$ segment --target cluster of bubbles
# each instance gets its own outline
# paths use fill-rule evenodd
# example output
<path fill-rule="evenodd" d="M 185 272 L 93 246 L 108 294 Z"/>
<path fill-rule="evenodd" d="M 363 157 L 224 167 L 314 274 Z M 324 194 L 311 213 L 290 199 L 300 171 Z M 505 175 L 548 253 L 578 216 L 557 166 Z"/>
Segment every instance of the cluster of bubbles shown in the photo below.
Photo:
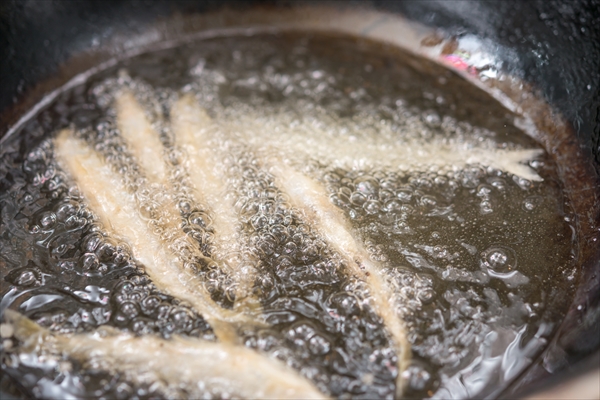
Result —
<path fill-rule="evenodd" d="M 272 353 L 320 385 L 325 392 L 340 395 L 350 389 L 354 395 L 388 397 L 393 395 L 397 376 L 396 357 L 390 346 L 381 322 L 344 273 L 339 259 L 289 205 L 285 196 L 275 188 L 272 177 L 261 169 L 251 152 L 223 141 L 218 147 L 230 157 L 224 157 L 223 166 L 232 197 L 236 199 L 236 210 L 244 227 L 245 247 L 241 250 L 245 260 L 260 260 L 254 291 L 261 302 L 267 320 L 273 327 L 259 332 L 247 331 L 245 340 L 246 345 Z M 124 145 L 115 124 L 111 100 L 117 92 L 125 87 L 134 92 L 142 105 L 151 104 L 149 116 L 156 128 L 166 116 L 162 112 L 169 109 L 170 96 L 162 96 L 142 83 L 122 76 L 118 79 L 106 80 L 91 90 L 104 110 L 104 118 L 93 128 L 82 129 L 78 132 L 85 140 L 93 144 L 122 175 L 126 186 L 134 194 L 140 207 L 148 209 L 147 218 L 160 221 L 164 217 L 152 190 L 144 190 L 148 183 Z M 140 334 L 157 331 L 166 336 L 173 333 L 199 334 L 197 329 L 181 329 L 190 324 L 190 313 L 171 311 L 168 306 L 156 304 L 157 294 L 151 295 L 143 283 L 132 289 L 135 280 L 128 279 L 116 286 L 113 301 L 116 307 L 112 318 L 118 327 L 127 327 Z M 196 207 L 178 163 L 171 160 L 179 187 L 177 202 L 183 218 L 183 230 L 197 240 L 206 257 L 212 255 L 210 213 Z M 227 307 L 234 299 L 232 280 L 217 268 L 205 268 L 202 278 L 216 300 Z M 174 148 L 169 140 L 168 123 L 158 129 L 167 149 Z M 184 322 L 164 320 L 169 315 L 180 316 Z M 86 262 L 91 265 L 95 259 L 87 255 Z M 157 229 L 167 241 L 169 236 Z M 203 267 L 192 267 L 199 273 Z"/>
<path fill-rule="evenodd" d="M 231 193 L 225 197 L 236 198 L 235 207 L 244 229 L 245 245 L 241 250 L 241 258 L 247 263 L 258 260 L 251 265 L 259 272 L 255 284 L 254 293 L 261 301 L 266 319 L 274 328 L 257 333 L 247 333 L 246 345 L 271 352 L 316 382 L 327 392 L 338 395 L 351 386 L 354 395 L 374 395 L 386 397 L 393 394 L 395 377 L 398 373 L 393 352 L 389 347 L 383 328 L 378 334 L 370 333 L 368 339 L 376 343 L 365 343 L 365 337 L 345 336 L 341 332 L 366 330 L 360 325 L 382 324 L 368 307 L 368 300 L 360 297 L 360 293 L 343 273 L 343 266 L 336 255 L 331 253 L 322 239 L 305 224 L 274 185 L 272 177 L 261 167 L 251 151 L 223 137 L 210 144 L 224 155 L 221 168 Z M 145 83 L 121 77 L 115 80 L 107 80 L 93 91 L 109 108 L 111 103 L 107 100 L 124 87 L 134 91 L 141 104 L 150 104 L 149 117 L 164 135 L 165 144 L 169 150 L 174 147 L 169 138 L 169 126 L 163 122 L 174 97 L 149 88 Z M 173 162 L 181 194 L 179 204 L 186 221 L 183 229 L 197 239 L 201 245 L 210 243 L 210 214 L 197 208 L 190 212 L 194 200 L 186 192 L 185 175 Z M 235 277 L 228 277 L 218 268 L 214 268 L 202 278 L 214 296 L 223 305 L 228 305 L 224 298 L 231 303 L 235 300 Z M 305 309 L 311 310 L 310 318 L 311 331 L 326 331 L 301 340 L 284 333 L 290 325 L 298 325 L 306 315 L 298 314 Z M 349 348 L 364 347 L 359 359 L 353 360 L 354 354 L 344 350 L 343 344 L 332 350 L 355 368 L 342 367 L 331 354 L 333 341 L 346 341 Z M 377 369 L 372 360 L 381 361 L 383 354 L 389 359 L 384 363 L 386 373 L 374 374 L 379 378 L 366 380 L 363 376 L 371 374 Z M 119 153 L 123 146 L 115 145 L 108 158 L 127 157 Z M 99 134 L 103 139 L 102 148 L 106 149 L 111 143 L 106 134 Z M 345 300 L 338 299 L 340 287 L 348 293 Z M 352 309 L 361 310 L 359 319 Z M 320 305 L 310 298 L 327 302 Z M 374 350 L 382 355 L 372 358 Z M 327 324 L 317 319 L 327 317 Z M 114 141 L 118 142 L 118 136 L 113 132 Z M 379 346 L 386 346 L 387 350 L 382 352 Z M 124 167 L 130 172 L 137 169 Z M 331 320 L 333 315 L 338 321 Z"/>
<path fill-rule="evenodd" d="M 218 304 L 232 308 L 237 292 L 236 279 L 205 260 L 215 255 L 210 211 L 193 199 L 180 152 L 174 144 L 168 121 L 171 104 L 183 92 L 191 92 L 209 113 L 225 120 L 248 114 L 269 120 L 271 114 L 299 115 L 322 132 L 335 125 L 330 137 L 349 139 L 376 136 L 381 141 L 438 139 L 506 149 L 532 145 L 506 113 L 486 112 L 485 104 L 466 83 L 447 89 L 453 78 L 445 74 L 435 81 L 412 64 L 389 60 L 367 46 L 358 52 L 352 41 L 300 37 L 222 38 L 149 54 L 124 62 L 131 76 L 114 69 L 60 96 L 51 107 L 29 122 L 18 139 L 8 141 L 0 154 L 0 240 L 3 302 L 57 333 L 89 331 L 106 324 L 138 334 L 186 335 L 215 340 L 210 326 L 189 307 L 157 291 L 132 258 L 128 246 L 109 237 L 54 162 L 49 134 L 71 125 L 118 170 L 134 199 L 185 268 L 197 274 Z M 530 164 L 545 180 L 540 184 L 475 164 L 458 169 L 422 166 L 409 170 L 334 167 L 321 162 L 316 154 L 298 153 L 294 163 L 327 187 L 332 202 L 345 213 L 372 260 L 380 264 L 395 293 L 396 308 L 406 325 L 414 359 L 405 374 L 408 396 L 429 397 L 443 382 L 481 355 L 477 350 L 491 331 L 538 324 L 543 318 L 549 293 L 565 293 L 551 284 L 569 270 L 571 228 L 563 217 L 568 213 L 551 163 L 536 159 Z M 334 397 L 390 398 L 394 396 L 398 362 L 380 318 L 374 313 L 362 284 L 346 274 L 343 261 L 291 205 L 250 147 L 217 136 L 213 145 L 224 156 L 216 167 L 222 170 L 241 225 L 240 254 L 232 263 L 246 263 L 253 281 L 251 295 L 259 300 L 269 328 L 240 327 L 244 345 L 280 358 Z M 126 376 L 112 376 L 77 365 L 56 370 L 25 368 L 12 358 L 2 366 L 19 380 L 28 373 L 27 388 L 37 397 L 49 396 L 50 382 L 62 382 L 76 396 L 93 395 L 120 398 L 185 397 L 183 390 L 158 385 L 133 387 Z M 147 181 L 121 139 L 115 123 L 114 97 L 123 87 L 133 91 L 160 135 L 170 165 L 174 196 Z M 262 132 L 249 130 L 262 140 L 293 127 L 293 119 L 271 119 Z M 199 387 L 198 396 L 227 397 L 229 393 L 214 393 Z M 175 205 L 180 215 L 167 215 L 161 204 Z M 552 260 L 553 268 L 539 268 L 539 259 Z M 193 242 L 177 240 L 179 229 Z M 297 149 L 289 145 L 286 156 Z"/>
<path fill-rule="evenodd" d="M 115 324 L 120 327 L 125 326 L 137 334 L 157 333 L 166 338 L 176 334 L 198 337 L 208 340 L 214 340 L 215 338 L 211 328 L 203 318 L 189 308 L 181 304 L 176 300 L 157 292 L 147 277 L 142 275 L 132 275 L 126 280 L 122 280 L 117 286 L 111 299 L 116 309 L 113 318 Z"/>
<path fill-rule="evenodd" d="M 357 283 L 344 273 L 344 266 L 340 258 L 329 249 L 326 243 L 290 204 L 286 194 L 278 190 L 272 177 L 252 152 L 243 145 L 230 142 L 224 139 L 220 146 L 227 156 L 223 158 L 223 168 L 227 171 L 228 185 L 236 202 L 235 207 L 243 226 L 243 235 L 246 239 L 245 250 L 258 261 L 254 293 L 260 300 L 267 321 L 272 327 L 256 331 L 247 331 L 244 335 L 246 345 L 272 354 L 298 370 L 326 392 L 336 396 L 349 393 L 355 396 L 376 397 L 389 397 L 394 395 L 397 373 L 396 358 L 380 319 L 368 305 L 368 301 L 357 288 Z"/>
<path fill-rule="evenodd" d="M 115 170 L 119 171 L 128 190 L 134 194 L 135 200 L 152 229 L 167 244 L 172 254 L 191 274 L 198 275 L 214 301 L 225 307 L 230 308 L 235 300 L 236 286 L 232 278 L 212 260 L 215 250 L 213 241 L 214 231 L 211 225 L 211 218 L 206 206 L 198 202 L 193 196 L 188 174 L 182 162 L 185 155 L 174 143 L 168 122 L 168 112 L 176 94 L 171 90 L 156 90 L 146 83 L 130 78 L 124 71 L 120 71 L 119 77 L 105 80 L 91 90 L 105 110 L 106 120 L 93 132 L 88 137 L 105 156 Z M 168 165 L 170 187 L 166 188 L 160 183 L 150 181 L 142 174 L 136 160 L 125 150 L 127 147 L 116 128 L 114 104 L 115 95 L 126 89 L 132 92 L 143 108 L 165 147 L 163 155 Z M 180 213 L 169 212 L 176 208 Z"/>
<path fill-rule="evenodd" d="M 540 222 L 552 220 L 558 225 L 560 217 L 554 216 L 549 204 L 551 188 L 541 187 L 503 173 L 475 166 L 468 167 L 458 173 L 441 172 L 433 170 L 403 172 L 347 170 L 314 163 L 305 163 L 305 170 L 326 185 L 332 202 L 342 209 L 355 226 L 373 260 L 385 265 L 388 277 L 397 289 L 399 313 L 403 316 L 410 332 L 409 337 L 416 360 L 406 373 L 412 389 L 427 388 L 435 378 L 435 369 L 440 376 L 451 376 L 457 365 L 466 365 L 478 355 L 472 350 L 479 347 L 490 332 L 504 326 L 517 326 L 535 321 L 540 315 L 531 305 L 539 306 L 539 293 L 532 294 L 524 285 L 537 277 L 524 275 L 537 273 L 535 254 L 547 254 L 552 250 L 549 243 L 540 243 L 532 233 L 538 231 Z M 545 208 L 544 213 L 532 218 L 530 213 Z M 531 203 L 533 198 L 537 208 L 523 206 Z M 498 318 L 498 306 L 502 309 L 502 318 Z"/>
<path fill-rule="evenodd" d="M 542 221 L 563 240 L 569 237 L 561 216 L 563 206 L 556 204 L 557 193 L 555 183 L 540 185 L 525 179 L 475 164 L 459 169 L 419 165 L 410 171 L 343 169 L 320 164 L 330 150 L 326 145 L 314 149 L 313 161 L 308 151 L 297 156 L 296 138 L 285 137 L 283 144 L 292 146 L 286 154 L 295 159 L 296 166 L 323 182 L 328 188 L 333 203 L 344 210 L 363 238 L 372 259 L 387 266 L 389 281 L 396 284 L 400 314 L 406 316 L 416 361 L 406 374 L 410 376 L 409 384 L 416 392 L 436 386 L 436 374 L 451 374 L 457 364 L 464 365 L 478 354 L 473 352 L 489 332 L 503 324 L 511 326 L 534 322 L 540 313 L 531 309 L 532 303 L 539 306 L 538 295 L 531 295 L 523 285 L 535 278 L 537 257 L 560 252 L 562 259 L 568 259 L 568 245 L 555 252 L 547 239 L 539 246 Z M 282 102 L 273 106 L 268 100 L 261 104 L 271 112 L 286 112 L 293 117 L 272 123 L 265 135 L 253 135 L 264 141 L 271 132 L 285 132 L 275 125 L 283 123 L 293 128 L 301 115 L 302 123 L 314 124 L 316 135 L 329 134 L 332 142 L 341 137 L 352 141 L 359 137 L 378 135 L 381 141 L 410 140 L 441 138 L 448 143 L 471 143 L 475 146 L 508 149 L 517 148 L 527 141 L 503 131 L 479 128 L 437 111 L 445 102 L 444 98 L 425 92 L 424 104 L 431 100 L 438 105 L 416 109 L 405 99 L 378 97 L 374 102 L 368 86 L 353 91 L 347 88 L 359 86 L 356 81 L 341 86 L 339 75 L 323 69 L 313 70 L 306 68 L 288 75 L 266 68 L 256 79 L 245 79 L 243 87 L 253 86 L 255 93 L 268 93 L 262 100 L 275 97 Z M 494 317 L 494 307 L 502 307 L 507 316 L 500 324 Z M 534 159 L 529 166 L 548 175 L 543 161 Z M 273 87 L 288 85 L 281 91 L 289 101 L 273 95 Z M 456 314 L 450 310 L 460 307 L 475 311 Z M 298 142 L 324 144 L 320 137 Z M 222 112 L 229 117 L 237 114 L 236 110 Z M 300 62 L 303 66 L 315 64 L 314 60 Z M 372 131 L 378 124 L 389 129 Z M 461 286 L 451 286 L 450 282 L 461 282 Z M 240 83 L 231 78 L 231 87 Z M 308 97 L 315 102 L 302 101 Z"/>
<path fill-rule="evenodd" d="M 1 230 L 5 236 L 1 242 L 2 252 L 2 273 L 5 282 L 2 286 L 3 306 L 14 307 L 39 324 L 59 334 L 91 331 L 102 325 L 108 325 L 137 334 L 156 334 L 167 338 L 174 334 L 184 334 L 214 341 L 214 334 L 203 318 L 175 299 L 158 292 L 136 264 L 127 245 L 108 236 L 93 214 L 86 206 L 78 191 L 63 174 L 54 159 L 51 140 L 42 137 L 40 126 L 32 123 L 31 132 L 24 137 L 29 140 L 39 135 L 38 143 L 32 150 L 22 155 L 19 141 L 8 142 L 2 150 L 0 173 L 2 177 L 2 215 Z M 57 395 L 53 390 L 73 390 L 73 395 L 82 396 L 86 393 L 101 392 L 110 397 L 129 398 L 133 390 L 121 377 L 97 377 L 101 372 L 84 370 L 74 367 L 56 369 L 54 378 L 49 376 L 49 369 L 35 363 L 24 365 L 9 352 L 17 344 L 9 339 L 2 342 L 3 350 L 7 352 L 4 365 L 12 376 L 24 368 L 30 373 L 28 380 L 18 380 L 37 397 Z M 139 398 L 152 397 L 148 388 L 139 388 Z M 65 384 L 63 389 L 54 381 L 79 382 L 72 386 Z M 59 124 L 44 114 L 53 123 L 44 129 L 53 129 Z M 101 384 L 103 388 L 96 388 L 95 384 Z M 98 120 L 100 127 L 107 126 Z"/>

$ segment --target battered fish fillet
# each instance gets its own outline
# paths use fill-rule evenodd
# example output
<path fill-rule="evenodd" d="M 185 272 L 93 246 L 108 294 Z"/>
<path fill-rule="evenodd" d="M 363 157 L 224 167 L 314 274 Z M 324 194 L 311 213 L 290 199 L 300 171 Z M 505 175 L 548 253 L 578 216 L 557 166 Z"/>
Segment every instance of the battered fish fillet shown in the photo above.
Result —
<path fill-rule="evenodd" d="M 56 138 L 54 143 L 56 156 L 60 165 L 74 179 L 92 210 L 96 213 L 103 224 L 112 234 L 128 243 L 132 250 L 134 257 L 142 263 L 146 271 L 159 290 L 187 302 L 210 323 L 219 339 L 223 341 L 236 341 L 235 326 L 239 323 L 249 323 L 248 318 L 232 311 L 223 309 L 214 302 L 202 283 L 193 272 L 183 268 L 182 263 L 167 250 L 168 245 L 156 233 L 151 230 L 141 216 L 136 201 L 123 185 L 121 177 L 92 149 L 81 140 L 75 138 L 73 132 L 64 129 Z"/>
<path fill-rule="evenodd" d="M 5 310 L 5 320 L 14 328 L 14 336 L 23 343 L 18 350 L 22 353 L 65 355 L 84 364 L 93 363 L 112 373 L 119 373 L 136 385 L 160 385 L 165 392 L 177 395 L 182 392 L 191 398 L 197 398 L 207 390 L 232 396 L 250 399 L 327 399 L 326 395 L 322 393 L 309 381 L 281 362 L 261 355 L 242 346 L 210 342 L 176 336 L 169 340 L 151 336 L 136 337 L 130 334 L 124 334 L 113 328 L 105 327 L 91 333 L 68 336 L 54 334 L 15 311 Z"/>

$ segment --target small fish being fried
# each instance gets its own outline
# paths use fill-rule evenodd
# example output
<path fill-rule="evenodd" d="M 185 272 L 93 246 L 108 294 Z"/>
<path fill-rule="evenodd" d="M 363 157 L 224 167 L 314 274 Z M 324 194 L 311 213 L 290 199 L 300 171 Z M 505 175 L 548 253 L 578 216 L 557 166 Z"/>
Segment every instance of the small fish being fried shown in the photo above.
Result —
<path fill-rule="evenodd" d="M 191 264 L 200 259 L 209 262 L 233 279 L 236 288 L 235 305 L 243 304 L 247 307 L 243 311 L 256 318 L 260 313 L 260 306 L 250 295 L 253 278 L 251 263 L 238 261 L 238 265 L 231 265 L 232 253 L 239 253 L 238 219 L 233 209 L 233 204 L 225 198 L 226 187 L 213 171 L 214 158 L 211 151 L 203 144 L 202 132 L 211 126 L 210 119 L 200 107 L 190 109 L 190 101 L 186 96 L 174 104 L 171 114 L 172 130 L 176 141 L 175 146 L 180 146 L 188 154 L 181 170 L 166 161 L 164 147 L 160 141 L 158 132 L 153 128 L 142 107 L 131 91 L 124 91 L 116 97 L 117 121 L 122 137 L 134 155 L 142 173 L 148 177 L 149 186 L 154 189 L 148 191 L 152 196 L 150 207 L 154 206 L 156 215 L 151 222 L 181 262 Z M 181 193 L 174 193 L 179 189 L 191 189 L 193 194 L 185 199 L 193 204 L 206 208 L 212 221 L 211 251 L 208 257 L 204 257 L 194 240 L 179 228 L 179 214 L 172 200 L 178 197 Z M 173 178 L 165 182 L 165 173 Z M 235 270 L 241 264 L 246 271 Z M 143 204 L 139 204 L 143 208 L 148 208 Z M 141 196 L 135 197 L 140 202 Z M 257 325 L 263 323 L 257 320 Z M 164 197 L 163 192 L 169 195 Z"/>
<path fill-rule="evenodd" d="M 238 232 L 239 218 L 235 211 L 233 202 L 226 197 L 227 189 L 225 182 L 226 178 L 217 166 L 221 163 L 217 158 L 218 149 L 210 145 L 210 130 L 219 129 L 204 109 L 200 107 L 192 96 L 186 95 L 177 101 L 171 109 L 171 119 L 173 131 L 177 144 L 183 148 L 187 155 L 188 170 L 192 172 L 190 178 L 195 189 L 195 196 L 202 199 L 212 210 L 213 225 L 215 232 L 214 243 L 216 247 L 216 258 L 226 259 L 229 254 L 240 254 L 240 236 Z M 254 266 L 257 261 L 250 254 L 242 254 L 237 261 L 237 265 L 228 265 L 228 272 L 235 278 L 237 287 L 235 308 L 245 307 L 254 310 L 259 309 L 259 304 L 251 295 L 255 271 Z"/>
<path fill-rule="evenodd" d="M 196 311 L 205 317 L 221 340 L 235 340 L 233 324 L 248 320 L 239 314 L 222 308 L 211 299 L 210 295 L 194 273 L 185 269 L 177 258 L 172 257 L 167 244 L 149 228 L 140 214 L 138 206 L 132 195 L 128 193 L 122 182 L 122 178 L 103 160 L 97 152 L 85 144 L 82 140 L 75 138 L 73 132 L 64 129 L 56 138 L 54 144 L 57 158 L 62 168 L 66 170 L 76 183 L 92 209 L 106 228 L 129 244 L 135 258 L 143 264 L 146 271 L 159 290 L 190 303 Z"/>
<path fill-rule="evenodd" d="M 321 392 L 309 381 L 278 360 L 266 357 L 242 346 L 204 341 L 177 336 L 167 340 L 152 335 L 137 337 L 105 326 L 95 332 L 67 336 L 54 334 L 15 311 L 5 310 L 5 320 L 13 328 L 15 338 L 22 342 L 19 351 L 23 354 L 27 353 L 66 356 L 82 363 L 96 365 L 113 373 L 119 373 L 136 385 L 152 385 L 168 397 L 182 397 L 197 398 L 209 392 L 223 396 L 253 399 L 326 399 L 326 395 Z"/>
<path fill-rule="evenodd" d="M 402 318 L 394 311 L 395 294 L 382 275 L 381 267 L 372 261 L 360 241 L 354 238 L 342 212 L 330 202 L 328 194 L 324 187 L 319 183 L 299 172 L 287 166 L 280 160 L 273 160 L 270 170 L 275 176 L 279 185 L 288 195 L 293 206 L 301 210 L 305 217 L 323 236 L 329 245 L 343 257 L 349 273 L 367 284 L 369 294 L 376 312 L 380 315 L 394 343 L 398 359 L 399 374 L 398 381 L 398 391 L 402 392 L 403 384 L 401 375 L 408 367 L 411 356 L 410 345 L 406 336 L 406 332 Z"/>
<path fill-rule="evenodd" d="M 131 91 L 123 91 L 115 97 L 115 106 L 117 113 L 117 125 L 122 135 L 140 166 L 145 172 L 150 180 L 158 183 L 165 184 L 168 176 L 166 164 L 163 157 L 164 147 L 158 135 L 150 122 L 147 118 L 144 110 L 137 101 Z"/>

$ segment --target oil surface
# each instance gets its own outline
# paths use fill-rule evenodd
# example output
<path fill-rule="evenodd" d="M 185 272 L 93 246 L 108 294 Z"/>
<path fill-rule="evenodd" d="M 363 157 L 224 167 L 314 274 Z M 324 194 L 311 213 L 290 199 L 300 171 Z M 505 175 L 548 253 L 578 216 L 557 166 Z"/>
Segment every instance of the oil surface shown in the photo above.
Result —
<path fill-rule="evenodd" d="M 21 134 L 6 143 L 0 154 L 0 269 L 2 273 L 2 311 L 9 306 L 59 334 L 90 331 L 104 324 L 141 335 L 169 337 L 176 334 L 215 340 L 211 326 L 187 305 L 157 290 L 123 243 L 107 234 L 70 180 L 57 166 L 51 139 L 62 128 L 71 127 L 115 164 L 127 170 L 129 159 L 123 156 L 113 103 L 115 92 L 128 87 L 142 104 L 176 166 L 181 155 L 173 145 L 169 109 L 182 94 L 190 94 L 243 145 L 235 145 L 227 138 L 217 136 L 212 144 L 227 154 L 216 167 L 228 171 L 228 196 L 234 198 L 242 234 L 241 254 L 257 260 L 253 287 L 269 327 L 240 329 L 245 345 L 284 361 L 332 397 L 392 398 L 399 372 L 407 379 L 406 396 L 448 398 L 495 396 L 523 371 L 544 346 L 566 310 L 576 277 L 572 254 L 575 227 L 552 161 L 543 151 L 529 161 L 530 179 L 475 162 L 426 160 L 441 155 L 433 149 L 423 157 L 417 155 L 433 143 L 476 152 L 542 148 L 516 127 L 516 117 L 474 86 L 441 67 L 379 44 L 350 38 L 296 34 L 211 39 L 134 57 L 70 90 L 25 125 Z M 343 272 L 342 263 L 317 230 L 296 211 L 251 150 L 259 147 L 276 148 L 280 159 L 325 185 L 333 203 L 343 211 L 373 260 L 381 265 L 397 294 L 395 306 L 407 325 L 413 356 L 409 370 L 397 371 L 397 358 L 381 321 L 357 281 Z M 164 398 L 159 385 L 135 386 L 121 376 L 63 358 L 19 356 L 16 341 L 8 337 L 2 340 L 2 367 L 24 393 L 37 397 Z M 177 199 L 184 230 L 196 240 L 203 254 L 212 253 L 210 217 L 200 206 Z M 221 307 L 233 307 L 236 277 L 200 265 L 197 272 Z M 201 396 L 227 397 L 208 389 Z M 192 395 L 183 387 L 178 396 Z"/>

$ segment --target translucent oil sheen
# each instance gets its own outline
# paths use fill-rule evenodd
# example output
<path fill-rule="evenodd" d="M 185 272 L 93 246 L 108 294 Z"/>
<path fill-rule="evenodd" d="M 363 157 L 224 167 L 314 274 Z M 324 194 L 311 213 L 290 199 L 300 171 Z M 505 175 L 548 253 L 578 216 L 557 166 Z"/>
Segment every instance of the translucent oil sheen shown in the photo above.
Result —
<path fill-rule="evenodd" d="M 134 93 L 160 137 L 176 178 L 184 157 L 173 142 L 169 112 L 176 99 L 190 93 L 227 134 L 216 134 L 210 144 L 219 155 L 213 167 L 225 173 L 226 196 L 234 205 L 242 238 L 235 248 L 240 259 L 256 260 L 251 291 L 259 299 L 268 327 L 240 327 L 243 345 L 284 361 L 328 395 L 340 398 L 393 398 L 399 372 L 407 381 L 405 396 L 445 398 L 497 396 L 541 352 L 565 312 L 575 283 L 573 219 L 553 162 L 537 143 L 516 127 L 518 117 L 449 70 L 380 44 L 351 38 L 297 33 L 218 38 L 190 43 L 128 59 L 67 92 L 25 124 L 20 134 L 5 143 L 0 153 L 0 270 L 2 274 L 2 310 L 10 307 L 57 333 L 87 332 L 105 324 L 140 335 L 183 335 L 211 341 L 217 340 L 209 324 L 186 304 L 158 291 L 124 243 L 109 235 L 54 158 L 52 138 L 61 128 L 72 127 L 119 170 L 129 188 L 142 184 L 130 157 L 122 151 L 113 102 L 116 93 L 126 87 Z M 281 191 L 260 157 L 271 154 L 319 182 L 352 225 L 352 229 L 398 294 L 394 306 L 405 321 L 412 350 L 411 367 L 398 372 L 397 358 L 383 324 L 358 281 L 344 272 L 343 261 Z M 2 368 L 24 396 L 74 398 L 154 398 L 167 396 L 158 385 L 134 386 L 123 377 L 64 358 L 25 356 L 13 351 L 19 343 L 10 338 L 2 338 Z M 211 246 L 213 231 L 210 213 L 187 198 L 184 185 L 176 198 L 183 231 L 195 239 L 202 254 L 229 254 Z M 451 149 L 475 153 L 534 149 L 536 155 L 524 166 L 527 178 L 492 166 L 454 158 Z M 225 308 L 233 308 L 237 284 L 248 270 L 228 275 L 219 269 L 192 265 L 216 302 Z M 155 192 L 137 194 L 148 208 L 148 218 L 160 218 L 152 208 Z M 207 389 L 194 395 L 209 397 L 227 396 Z M 181 387 L 177 397 L 193 393 Z"/>

